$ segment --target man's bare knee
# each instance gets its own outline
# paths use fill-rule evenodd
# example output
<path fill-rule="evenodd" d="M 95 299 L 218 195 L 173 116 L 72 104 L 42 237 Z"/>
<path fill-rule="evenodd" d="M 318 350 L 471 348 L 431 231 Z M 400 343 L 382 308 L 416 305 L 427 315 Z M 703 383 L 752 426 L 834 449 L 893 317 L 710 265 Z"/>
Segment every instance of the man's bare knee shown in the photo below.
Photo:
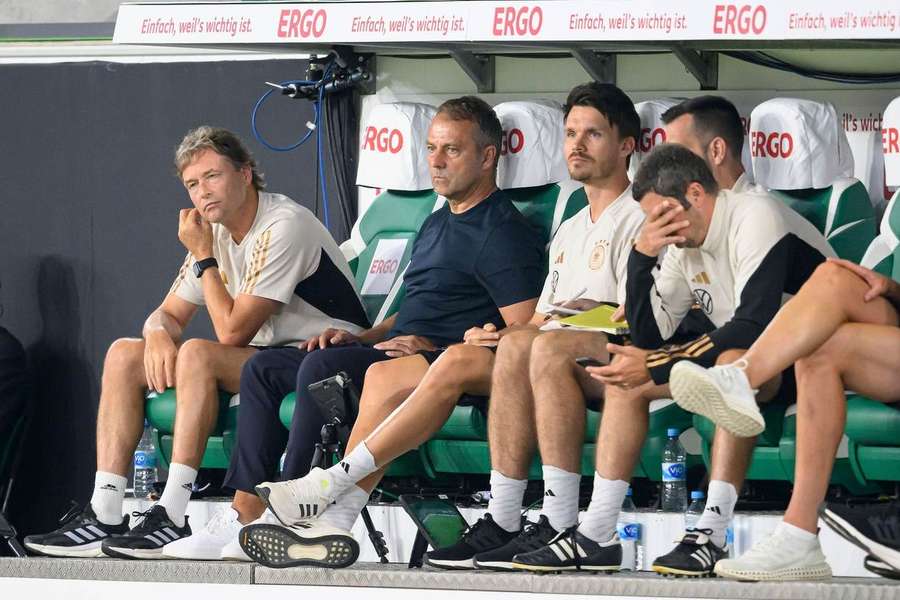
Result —
<path fill-rule="evenodd" d="M 180 380 L 182 376 L 190 378 L 195 377 L 200 373 L 209 372 L 213 370 L 216 351 L 217 343 L 201 339 L 190 339 L 185 342 L 178 351 L 176 363 L 176 378 Z"/>
<path fill-rule="evenodd" d="M 501 338 L 497 348 L 497 362 L 504 365 L 517 364 L 526 361 L 531 351 L 533 341 L 544 336 L 530 330 L 520 330 L 507 334 Z"/>
<path fill-rule="evenodd" d="M 139 373 L 139 377 L 143 379 L 143 366 L 144 342 L 142 339 L 130 338 L 119 338 L 111 344 L 106 356 L 104 364 L 104 375 Z"/>

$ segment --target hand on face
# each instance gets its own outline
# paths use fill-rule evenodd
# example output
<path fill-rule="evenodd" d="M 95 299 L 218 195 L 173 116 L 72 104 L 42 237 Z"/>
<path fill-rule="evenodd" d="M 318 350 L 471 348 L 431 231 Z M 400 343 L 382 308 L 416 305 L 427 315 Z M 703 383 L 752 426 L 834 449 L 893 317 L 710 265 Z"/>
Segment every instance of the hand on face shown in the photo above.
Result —
<path fill-rule="evenodd" d="M 637 250 L 647 256 L 658 256 L 663 248 L 672 244 L 678 244 L 686 242 L 687 238 L 683 235 L 690 223 L 685 217 L 684 213 L 685 209 L 677 202 L 670 199 L 664 199 L 650 210 L 635 244 Z"/>
<path fill-rule="evenodd" d="M 211 224 L 203 218 L 197 209 L 181 209 L 179 216 L 178 238 L 195 259 L 200 260 L 213 257 L 213 237 Z"/>

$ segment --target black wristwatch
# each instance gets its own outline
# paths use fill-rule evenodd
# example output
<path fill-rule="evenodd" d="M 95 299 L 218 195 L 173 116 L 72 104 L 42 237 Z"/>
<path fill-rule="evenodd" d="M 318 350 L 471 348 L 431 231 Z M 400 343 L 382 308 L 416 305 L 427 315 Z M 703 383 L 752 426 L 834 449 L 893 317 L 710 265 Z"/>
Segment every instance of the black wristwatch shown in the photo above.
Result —
<path fill-rule="evenodd" d="M 197 261 L 193 265 L 193 271 L 196 277 L 200 278 L 205 270 L 209 268 L 214 267 L 218 268 L 218 263 L 215 257 L 212 257 Z"/>

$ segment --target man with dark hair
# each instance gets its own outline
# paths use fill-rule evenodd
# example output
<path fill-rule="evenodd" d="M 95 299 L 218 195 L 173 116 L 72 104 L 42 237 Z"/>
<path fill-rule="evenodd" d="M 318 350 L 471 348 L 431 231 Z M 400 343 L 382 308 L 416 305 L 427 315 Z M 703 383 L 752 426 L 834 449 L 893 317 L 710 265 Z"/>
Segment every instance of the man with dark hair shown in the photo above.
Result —
<path fill-rule="evenodd" d="M 634 345 L 619 350 L 610 366 L 587 369 L 608 388 L 597 454 L 612 478 L 628 481 L 646 434 L 648 405 L 654 399 L 671 397 L 668 384 L 670 368 L 684 359 L 706 366 L 735 361 L 756 339 L 780 308 L 784 294 L 794 294 L 824 259 L 835 255 L 825 239 L 808 221 L 761 190 L 738 192 L 720 188 L 704 160 L 686 147 L 668 143 L 657 147 L 645 160 L 635 178 L 633 193 L 647 217 L 628 261 L 626 312 Z M 705 513 L 695 529 L 689 530 L 675 550 L 655 561 L 653 568 L 660 573 L 693 576 L 708 575 L 725 552 L 724 533 L 735 503 L 723 500 L 721 514 Z M 685 344 L 665 345 L 694 304 L 699 304 L 705 317 L 707 333 Z M 717 432 L 712 461 L 710 497 L 717 477 L 726 470 L 742 478 L 748 463 L 741 453 L 723 456 L 717 446 L 727 430 Z M 764 425 L 751 417 L 730 427 L 733 436 L 755 436 Z M 758 401 L 771 400 L 780 385 L 780 377 L 761 385 Z M 606 497 L 604 505 L 607 515 L 619 511 L 625 489 Z M 726 488 L 733 477 L 718 482 Z M 658 266 L 658 257 L 664 249 L 666 253 Z"/>
<path fill-rule="evenodd" d="M 527 325 L 499 332 L 488 326 L 468 331 L 466 342 L 493 360 L 493 356 L 478 346 L 497 346 L 497 353 L 490 380 L 491 404 L 488 416 L 488 435 L 492 465 L 489 509 L 458 544 L 426 554 L 427 564 L 444 568 L 478 568 L 511 570 L 515 555 L 540 548 L 577 522 L 581 447 L 586 403 L 594 407 L 602 397 L 602 388 L 574 363 L 578 356 L 605 354 L 607 339 L 603 333 L 540 330 L 561 309 L 584 310 L 595 307 L 601 302 L 624 303 L 627 257 L 644 215 L 631 197 L 627 166 L 639 135 L 640 122 L 631 99 L 615 85 L 593 82 L 575 87 L 568 96 L 564 109 L 564 151 L 570 176 L 584 185 L 589 205 L 562 224 L 551 244 L 548 275 L 535 313 Z M 540 518 L 522 528 L 520 516 L 530 463 L 539 442 L 542 454 L 545 496 Z"/>
<path fill-rule="evenodd" d="M 744 130 L 738 111 L 730 101 L 721 96 L 705 95 L 686 100 L 668 109 L 661 117 L 665 127 L 667 142 L 683 145 L 699 156 L 703 158 L 721 188 L 736 191 L 743 191 L 752 185 L 744 170 L 741 160 L 744 138 Z"/>
<path fill-rule="evenodd" d="M 146 319 L 141 339 L 119 339 L 110 346 L 104 365 L 97 428 L 97 470 L 92 501 L 52 533 L 25 537 L 27 549 L 51 556 L 160 558 L 164 545 L 191 535 L 185 512 L 208 437 L 216 423 L 219 405 L 217 389 L 237 393 L 242 365 L 263 346 L 295 347 L 323 327 L 340 326 L 357 332 L 368 324 L 347 263 L 334 240 L 312 213 L 287 197 L 263 191 L 264 182 L 249 151 L 236 135 L 224 129 L 203 126 L 189 132 L 174 153 L 177 173 L 195 208 L 180 211 L 178 235 L 188 254 L 172 286 L 159 308 Z M 144 429 L 144 399 L 148 390 L 162 392 L 178 384 L 173 452 L 168 481 L 160 501 L 143 514 L 140 522 L 130 529 L 122 508 L 130 459 Z M 206 305 L 217 339 L 181 341 L 182 332 L 201 305 Z M 318 284 L 328 280 L 327 290 Z"/>
<path fill-rule="evenodd" d="M 363 387 L 359 413 L 342 462 L 327 470 L 315 468 L 302 478 L 276 483 L 260 483 L 273 473 L 246 468 L 250 461 L 234 460 L 227 483 L 242 490 L 255 489 L 281 522 L 291 526 L 314 517 L 322 517 L 300 529 L 260 523 L 241 531 L 241 545 L 262 564 L 298 564 L 347 565 L 345 549 L 354 543 L 349 531 L 389 462 L 425 441 L 442 426 L 463 391 L 486 394 L 491 362 L 471 359 L 475 353 L 489 354 L 488 349 L 458 344 L 468 329 L 488 323 L 496 330 L 525 323 L 533 314 L 540 290 L 544 253 L 540 237 L 495 184 L 501 127 L 491 107 L 477 97 L 462 97 L 441 104 L 429 128 L 427 150 L 434 190 L 448 199 L 446 205 L 426 219 L 415 241 L 405 276 L 406 296 L 398 314 L 358 336 L 332 328 L 309 340 L 307 348 L 311 353 L 297 371 L 297 407 L 314 406 L 307 386 L 343 371 Z M 436 397 L 429 383 L 433 370 L 453 370 L 458 391 L 448 397 Z M 287 455 L 312 448 L 318 438 L 291 432 Z M 259 354 L 245 369 L 246 381 L 264 380 L 266 353 Z M 287 548 L 300 546 L 302 555 L 320 558 L 295 560 Z M 278 547 L 258 541 L 273 536 L 290 541 Z M 246 511 L 261 514 L 265 506 L 246 503 Z M 393 373 L 388 380 L 378 374 Z"/>

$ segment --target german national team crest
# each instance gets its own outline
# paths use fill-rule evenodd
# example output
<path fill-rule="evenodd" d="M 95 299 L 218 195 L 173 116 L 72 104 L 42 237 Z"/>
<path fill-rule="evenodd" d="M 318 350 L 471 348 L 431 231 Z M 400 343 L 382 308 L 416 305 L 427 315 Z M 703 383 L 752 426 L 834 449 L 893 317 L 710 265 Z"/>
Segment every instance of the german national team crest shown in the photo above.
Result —
<path fill-rule="evenodd" d="M 597 241 L 590 255 L 589 264 L 590 270 L 600 270 L 603 266 L 605 257 L 609 244 L 609 242 L 605 240 Z"/>

